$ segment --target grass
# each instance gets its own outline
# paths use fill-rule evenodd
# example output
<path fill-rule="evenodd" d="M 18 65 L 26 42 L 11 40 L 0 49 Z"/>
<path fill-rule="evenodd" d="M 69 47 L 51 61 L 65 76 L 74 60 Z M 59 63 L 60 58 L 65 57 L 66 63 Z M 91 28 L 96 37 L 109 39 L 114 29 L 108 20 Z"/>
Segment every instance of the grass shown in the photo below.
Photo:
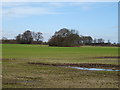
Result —
<path fill-rule="evenodd" d="M 52 88 L 118 88 L 118 72 L 96 71 L 90 71 L 78 70 L 70 68 L 56 67 L 52 66 L 36 65 L 29 65 L 28 62 L 32 62 L 53 63 L 92 63 L 113 64 L 118 64 L 118 60 L 114 58 L 97 58 L 93 59 L 93 57 L 113 56 L 118 56 L 118 48 L 116 47 L 51 47 L 39 45 L 29 45 L 11 44 L 3 44 L 2 47 L 2 54 L 3 62 L 2 60 L 3 66 L 3 88 Z"/>
<path fill-rule="evenodd" d="M 8 59 L 28 59 L 34 61 L 47 62 L 47 63 L 51 62 L 53 63 L 57 62 L 62 63 L 68 63 L 68 62 L 72 63 L 91 62 L 89 63 L 94 62 L 98 62 L 105 63 L 116 64 L 117 62 L 117 58 L 116 60 L 114 59 L 109 59 L 109 61 L 104 59 L 90 59 L 90 57 L 94 57 L 107 56 L 118 56 L 118 48 L 114 47 L 45 47 L 38 45 L 13 45 L 5 44 L 7 45 L 3 45 L 3 58 Z"/>

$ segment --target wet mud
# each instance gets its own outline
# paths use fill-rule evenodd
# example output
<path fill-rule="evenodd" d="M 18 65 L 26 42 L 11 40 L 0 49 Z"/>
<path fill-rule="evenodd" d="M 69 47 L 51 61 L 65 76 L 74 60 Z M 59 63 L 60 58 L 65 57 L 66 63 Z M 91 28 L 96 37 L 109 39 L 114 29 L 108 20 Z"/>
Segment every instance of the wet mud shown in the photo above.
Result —
<path fill-rule="evenodd" d="M 66 63 L 62 64 L 58 63 L 54 64 L 42 63 L 32 62 L 27 63 L 29 64 L 36 65 L 40 65 L 53 66 L 71 66 L 78 67 L 91 68 L 100 68 L 111 69 L 115 69 L 120 70 L 120 65 L 106 64 L 92 63 Z"/>

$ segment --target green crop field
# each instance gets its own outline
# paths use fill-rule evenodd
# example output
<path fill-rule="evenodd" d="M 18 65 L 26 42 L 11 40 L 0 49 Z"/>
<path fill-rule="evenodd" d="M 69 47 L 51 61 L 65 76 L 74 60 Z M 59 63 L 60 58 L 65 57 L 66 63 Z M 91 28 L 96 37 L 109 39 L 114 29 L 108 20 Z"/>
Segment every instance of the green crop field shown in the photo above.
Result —
<path fill-rule="evenodd" d="M 112 57 L 117 57 L 118 55 L 118 48 L 116 47 L 92 47 L 88 46 L 76 47 L 52 47 L 41 45 L 32 45 L 12 44 L 3 44 L 2 47 L 2 63 L 3 67 L 2 80 L 3 88 L 118 88 L 118 72 L 114 71 L 95 71 L 81 70 L 70 68 L 63 67 L 59 67 L 47 65 L 32 65 L 28 63 L 34 63 L 56 64 L 63 64 L 68 63 L 72 64 L 77 63 L 93 63 L 106 64 L 117 65 L 118 63 L 118 59 L 116 58 L 109 58 Z M 103 57 L 107 57 L 108 58 L 103 58 Z"/>

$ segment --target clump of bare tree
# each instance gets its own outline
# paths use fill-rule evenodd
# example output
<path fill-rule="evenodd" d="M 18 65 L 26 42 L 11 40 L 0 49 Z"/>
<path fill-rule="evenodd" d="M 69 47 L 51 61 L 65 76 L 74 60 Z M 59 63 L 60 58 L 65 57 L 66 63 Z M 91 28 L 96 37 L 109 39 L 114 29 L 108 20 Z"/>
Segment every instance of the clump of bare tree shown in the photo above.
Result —
<path fill-rule="evenodd" d="M 33 42 L 42 42 L 43 37 L 41 32 L 36 32 L 36 33 L 29 30 L 26 31 L 22 34 L 20 34 L 17 36 L 16 37 L 17 42 L 21 44 L 31 44 Z"/>
<path fill-rule="evenodd" d="M 62 29 L 61 29 L 57 32 L 55 32 L 55 33 L 48 42 L 49 44 L 49 46 L 67 46 L 65 47 L 70 46 L 79 46 L 79 42 L 80 38 L 77 31 L 75 30 L 71 30 L 64 28 Z"/>

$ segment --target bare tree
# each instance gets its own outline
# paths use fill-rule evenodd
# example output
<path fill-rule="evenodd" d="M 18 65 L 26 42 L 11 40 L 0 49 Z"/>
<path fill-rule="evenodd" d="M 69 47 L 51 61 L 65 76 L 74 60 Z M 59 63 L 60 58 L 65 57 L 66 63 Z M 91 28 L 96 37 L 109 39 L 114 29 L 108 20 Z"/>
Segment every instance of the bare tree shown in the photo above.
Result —
<path fill-rule="evenodd" d="M 104 39 L 100 38 L 99 40 L 98 38 L 98 43 L 104 43 Z"/>
<path fill-rule="evenodd" d="M 36 42 L 37 41 L 38 43 L 38 41 L 42 41 L 43 39 L 42 33 L 40 32 L 36 32 L 38 33 L 33 33 L 33 36 Z"/>
<path fill-rule="evenodd" d="M 81 40 L 82 44 L 91 44 L 93 41 L 92 37 L 90 36 L 81 36 Z"/>
<path fill-rule="evenodd" d="M 41 32 L 38 32 L 36 33 L 29 30 L 26 31 L 22 34 L 18 34 L 18 36 L 16 36 L 16 41 L 17 39 L 18 43 L 25 44 L 29 44 L 33 43 L 33 41 L 37 42 L 42 41 L 43 37 Z"/>
<path fill-rule="evenodd" d="M 93 43 L 97 43 L 97 40 L 96 37 L 93 41 Z"/>

